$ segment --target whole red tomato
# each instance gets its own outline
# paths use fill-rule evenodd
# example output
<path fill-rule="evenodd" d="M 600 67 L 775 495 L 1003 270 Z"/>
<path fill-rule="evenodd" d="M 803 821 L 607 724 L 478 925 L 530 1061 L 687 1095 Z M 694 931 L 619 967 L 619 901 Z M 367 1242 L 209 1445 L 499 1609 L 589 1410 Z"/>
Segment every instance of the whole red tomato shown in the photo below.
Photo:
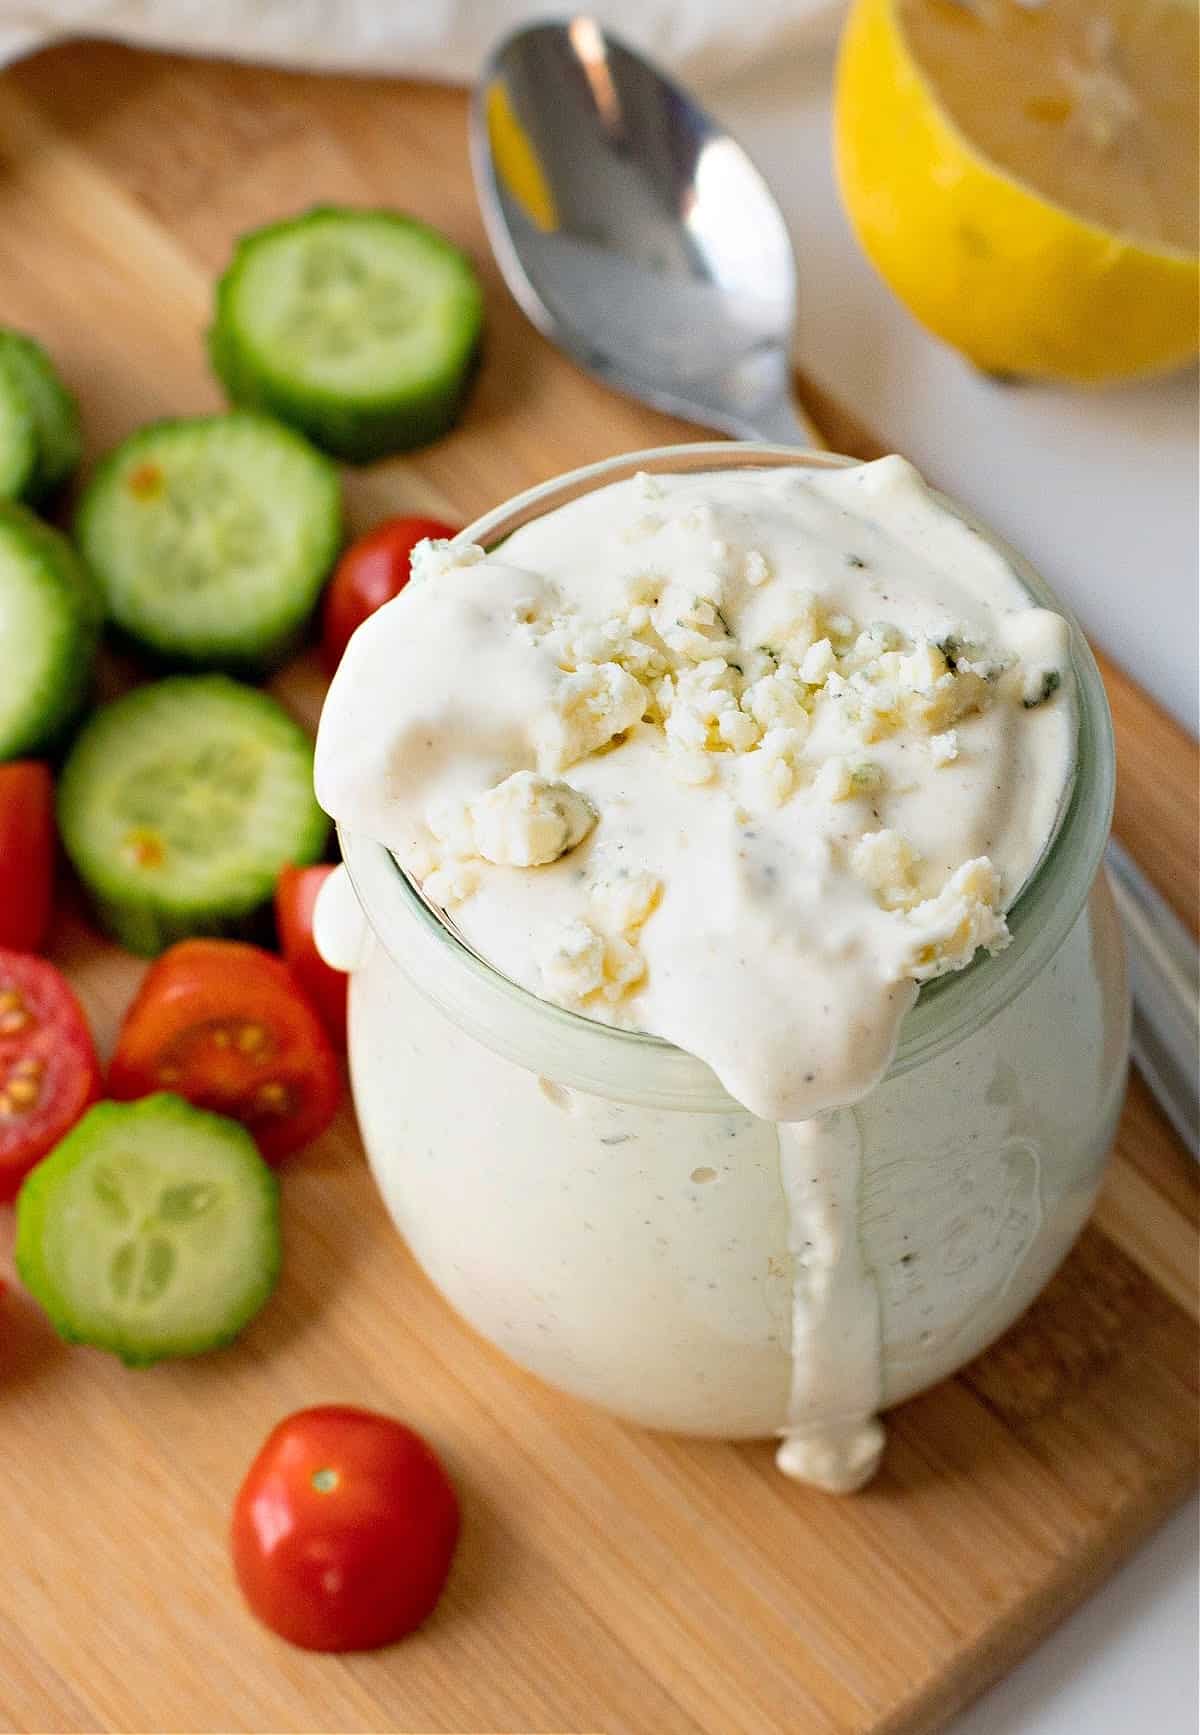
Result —
<path fill-rule="evenodd" d="M 457 527 L 435 519 L 416 516 L 405 516 L 388 519 L 354 543 L 343 553 L 326 591 L 323 609 L 322 654 L 329 674 L 335 671 L 348 641 L 359 625 L 403 589 L 409 578 L 411 553 L 418 542 L 427 539 L 447 539 L 457 534 Z"/>
<path fill-rule="evenodd" d="M 313 935 L 313 911 L 318 893 L 333 869 L 329 864 L 304 867 L 288 867 L 280 874 L 275 893 L 275 912 L 280 948 L 288 966 L 310 1003 L 317 1012 L 336 1047 L 344 1052 L 346 1044 L 348 976 L 330 966 L 318 952 Z"/>
<path fill-rule="evenodd" d="M 349 1406 L 323 1406 L 295 1413 L 279 1424 L 268 1437 L 240 1488 L 233 1510 L 232 1553 L 237 1580 L 254 1614 L 280 1636 L 305 1649 L 328 1651 L 369 1650 L 394 1642 L 421 1624 L 437 1604 L 451 1564 L 460 1526 L 457 1498 L 439 1459 L 415 1432 L 389 1417 Z"/>
<path fill-rule="evenodd" d="M 19 951 L 37 952 L 44 945 L 49 926 L 53 903 L 55 835 L 53 786 L 49 767 L 37 761 L 16 761 L 0 765 L 0 945 Z"/>

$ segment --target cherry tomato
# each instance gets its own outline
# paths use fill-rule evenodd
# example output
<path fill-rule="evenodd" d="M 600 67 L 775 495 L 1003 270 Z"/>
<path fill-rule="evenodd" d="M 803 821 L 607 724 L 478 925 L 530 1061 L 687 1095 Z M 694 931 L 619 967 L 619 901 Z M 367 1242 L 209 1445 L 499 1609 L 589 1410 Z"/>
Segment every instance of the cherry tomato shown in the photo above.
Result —
<path fill-rule="evenodd" d="M 340 661 L 348 640 L 360 624 L 403 589 L 410 576 L 410 558 L 415 545 L 425 539 L 447 539 L 457 534 L 457 528 L 435 519 L 415 516 L 401 516 L 384 521 L 371 532 L 354 542 L 342 555 L 324 596 L 322 656 L 331 675 Z"/>
<path fill-rule="evenodd" d="M 289 867 L 281 874 L 276 886 L 275 910 L 280 946 L 288 966 L 321 1019 L 336 1047 L 344 1053 L 346 1041 L 348 977 L 325 962 L 314 944 L 312 921 L 316 897 L 333 868 L 327 864 L 301 868 Z"/>
<path fill-rule="evenodd" d="M 235 1501 L 232 1529 L 233 1568 L 252 1611 L 271 1629 L 297 1646 L 322 1651 L 366 1650 L 392 1643 L 420 1625 L 432 1611 L 442 1591 L 457 1542 L 460 1520 L 456 1494 L 437 1456 L 414 1431 L 390 1418 L 352 1406 L 322 1406 L 293 1414 L 274 1428 L 250 1468 Z"/>
<path fill-rule="evenodd" d="M 265 1159 L 274 1164 L 321 1133 L 336 1111 L 341 1085 L 337 1060 L 327 1036 L 286 965 L 270 953 L 240 942 L 198 939 L 184 941 L 168 949 L 151 966 L 121 1028 L 109 1073 L 109 1093 L 118 1100 L 129 1100 L 164 1089 L 175 1091 L 196 1105 L 240 1120 L 253 1134 Z"/>
<path fill-rule="evenodd" d="M 53 906 L 55 841 L 53 789 L 49 767 L 34 761 L 14 761 L 0 766 L 0 946 L 33 953 L 41 949 L 47 936 Z"/>
<path fill-rule="evenodd" d="M 83 1010 L 62 974 L 48 962 L 25 953 L 2 950 L 0 954 L 0 1202 L 13 1200 L 27 1172 L 52 1149 L 100 1094 L 100 1068 Z"/>

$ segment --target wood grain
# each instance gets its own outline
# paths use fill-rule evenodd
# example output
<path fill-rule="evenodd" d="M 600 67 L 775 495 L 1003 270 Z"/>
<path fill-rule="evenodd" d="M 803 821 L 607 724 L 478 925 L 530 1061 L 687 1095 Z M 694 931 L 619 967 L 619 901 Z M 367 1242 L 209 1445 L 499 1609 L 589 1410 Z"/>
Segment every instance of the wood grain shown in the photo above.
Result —
<path fill-rule="evenodd" d="M 0 1723 L 11 1729 L 629 1731 L 657 1735 L 907 1735 L 930 1730 L 1038 1638 L 1181 1496 L 1195 1475 L 1196 1178 L 1143 1090 L 1134 1086 L 1098 1218 L 1042 1299 L 1007 1337 L 960 1377 L 894 1412 L 885 1470 L 860 1498 L 837 1502 L 782 1481 L 769 1449 L 647 1436 L 555 1395 L 503 1362 L 454 1317 L 413 1266 L 373 1194 L 349 1112 L 285 1177 L 287 1265 L 281 1292 L 234 1350 L 134 1374 L 101 1355 L 62 1347 L 19 1293 L 7 1299 L 0 1338 L 5 1606 L 0 1618 Z M 41 334 L 82 396 L 92 453 L 152 416 L 216 404 L 201 345 L 213 278 L 238 230 L 321 198 L 398 203 L 438 223 L 479 259 L 490 303 L 488 351 L 463 427 L 433 449 L 348 478 L 352 522 L 413 508 L 465 519 L 520 488 L 579 462 L 696 433 L 614 397 L 555 357 L 506 298 L 485 246 L 467 174 L 461 95 L 370 80 L 322 80 L 80 44 L 46 53 L 0 79 L 0 318 Z M 241 1609 L 228 1574 L 224 1532 L 233 1489 L 265 1430 L 290 1407 L 342 1398 L 402 1413 L 442 1449 L 464 1492 L 465 1537 L 446 1600 L 428 1629 L 389 1653 L 346 1659 L 309 1657 L 274 1642 Z M 1122 757 L 1118 824 L 1134 852 L 1185 916 L 1195 921 L 1196 760 L 1193 747 L 1112 664 L 1105 664 Z M 142 967 L 105 945 L 68 908 L 56 945 L 107 1045 Z M 866 454 L 877 447 L 842 409 L 808 393 L 832 446 Z M 283 693 L 311 719 L 321 690 L 311 658 L 287 672 Z"/>

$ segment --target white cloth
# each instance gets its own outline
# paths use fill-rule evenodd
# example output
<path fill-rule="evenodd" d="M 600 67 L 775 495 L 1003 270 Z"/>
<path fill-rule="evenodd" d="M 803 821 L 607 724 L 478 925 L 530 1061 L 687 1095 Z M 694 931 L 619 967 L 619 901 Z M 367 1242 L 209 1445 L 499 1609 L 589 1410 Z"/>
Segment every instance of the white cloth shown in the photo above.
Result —
<path fill-rule="evenodd" d="M 76 36 L 110 37 L 159 48 L 227 56 L 325 70 L 391 73 L 464 83 L 472 81 L 488 49 L 508 30 L 542 16 L 563 16 L 572 6 L 538 6 L 518 0 L 0 0 L 0 65 L 53 40 Z M 826 35 L 840 10 L 839 0 L 604 0 L 591 7 L 579 5 L 628 40 L 689 79 L 711 86 L 784 54 L 802 52 L 809 43 Z"/>

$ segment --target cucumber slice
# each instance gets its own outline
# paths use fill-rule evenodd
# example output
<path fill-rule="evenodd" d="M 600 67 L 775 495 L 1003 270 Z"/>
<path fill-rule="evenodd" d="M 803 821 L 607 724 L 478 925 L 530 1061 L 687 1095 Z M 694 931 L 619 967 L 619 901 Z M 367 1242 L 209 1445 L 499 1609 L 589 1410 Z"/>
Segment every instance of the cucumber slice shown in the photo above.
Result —
<path fill-rule="evenodd" d="M 135 433 L 105 458 L 84 494 L 77 520 L 78 542 L 104 593 L 112 620 L 133 638 L 167 660 L 195 665 L 258 669 L 275 663 L 295 645 L 340 547 L 342 524 L 340 484 L 336 468 L 295 432 L 268 417 L 241 411 L 223 415 L 157 423 Z"/>
<path fill-rule="evenodd" d="M 178 1096 L 158 1093 L 134 1103 L 97 1103 L 31 1173 L 18 1196 L 15 1255 L 20 1276 L 65 1339 L 112 1351 L 130 1365 L 148 1365 L 165 1357 L 197 1355 L 231 1342 L 266 1302 L 275 1286 L 281 1263 L 278 1184 L 240 1123 L 193 1107 Z"/>
<path fill-rule="evenodd" d="M 78 711 L 88 691 L 101 618 L 100 600 L 67 539 L 17 504 L 0 504 L 0 760 L 38 754 L 53 746 Z"/>
<path fill-rule="evenodd" d="M 15 500 L 21 498 L 30 485 L 36 468 L 37 452 L 36 434 L 31 405 L 19 379 L 7 369 L 0 357 L 0 500 Z"/>
<path fill-rule="evenodd" d="M 395 213 L 326 206 L 244 235 L 218 285 L 214 323 L 209 334 L 211 362 L 234 402 L 263 407 L 305 431 L 319 446 L 351 462 L 362 462 L 434 440 L 454 422 L 470 375 L 482 329 L 482 292 L 470 261 L 441 234 L 412 218 Z"/>
<path fill-rule="evenodd" d="M 34 426 L 35 458 L 32 473 L 22 491 L 24 498 L 36 504 L 55 492 L 77 468 L 83 448 L 78 403 L 62 382 L 45 349 L 33 339 L 12 330 L 0 329 L 0 391 L 6 377 L 23 393 Z"/>
<path fill-rule="evenodd" d="M 96 712 L 81 731 L 64 765 L 58 788 L 58 822 L 65 849 L 92 898 L 101 924 L 127 949 L 151 957 L 179 939 L 200 935 L 254 936 L 254 917 L 270 899 L 284 865 L 314 863 L 322 854 L 330 825 L 312 793 L 312 741 L 269 695 L 220 675 L 174 676 L 138 688 Z"/>

